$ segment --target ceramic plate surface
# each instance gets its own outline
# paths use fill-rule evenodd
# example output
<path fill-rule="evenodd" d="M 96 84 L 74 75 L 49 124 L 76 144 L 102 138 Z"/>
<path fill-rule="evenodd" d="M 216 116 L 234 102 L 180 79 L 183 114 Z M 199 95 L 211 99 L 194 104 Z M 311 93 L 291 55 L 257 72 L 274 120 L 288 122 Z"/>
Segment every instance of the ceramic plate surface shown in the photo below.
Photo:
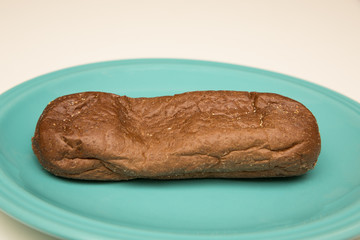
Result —
<path fill-rule="evenodd" d="M 141 59 L 97 63 L 65 69 L 30 80 L 0 95 L 0 207 L 5 212 L 31 227 L 58 237 L 76 239 L 195 239 L 213 240 L 242 239 L 350 239 L 360 235 L 360 104 L 332 91 L 296 78 L 262 70 L 229 64 L 188 60 L 162 59 Z M 251 180 L 211 179 L 166 181 L 139 180 L 119 182 L 96 182 L 74 181 L 54 177 L 43 170 L 31 150 L 31 139 L 38 119 L 45 106 L 52 100 L 62 95 L 84 91 L 104 91 L 132 97 L 150 97 L 174 94 L 193 90 L 227 90 L 275 92 L 299 101 L 309 108 L 317 118 L 322 140 L 322 149 L 316 168 L 302 177 L 281 179 L 255 179 Z"/>

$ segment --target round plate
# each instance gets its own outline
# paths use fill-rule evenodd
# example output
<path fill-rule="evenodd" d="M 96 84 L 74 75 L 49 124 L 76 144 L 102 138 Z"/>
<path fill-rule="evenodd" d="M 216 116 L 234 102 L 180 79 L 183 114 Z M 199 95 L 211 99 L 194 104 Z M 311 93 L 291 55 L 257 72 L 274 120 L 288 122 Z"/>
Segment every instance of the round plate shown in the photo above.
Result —
<path fill-rule="evenodd" d="M 70 68 L 45 75 L 26 82 L 0 95 L 0 205 L 1 209 L 24 223 L 54 236 L 75 239 L 207 239 L 306 239 L 310 238 L 337 239 L 353 238 L 360 235 L 360 104 L 322 87 L 285 75 L 247 67 L 221 63 L 187 60 L 163 59 L 140 59 L 97 63 Z M 227 90 L 273 92 L 287 96 L 301 102 L 310 109 L 318 120 L 322 141 L 322 150 L 316 168 L 302 177 L 275 179 L 206 179 L 161 181 L 141 180 L 118 182 L 97 182 L 75 181 L 54 177 L 42 169 L 31 149 L 31 139 L 38 119 L 45 106 L 53 99 L 62 95 L 83 91 L 104 91 L 132 97 L 149 97 L 174 94 L 194 90 Z"/>

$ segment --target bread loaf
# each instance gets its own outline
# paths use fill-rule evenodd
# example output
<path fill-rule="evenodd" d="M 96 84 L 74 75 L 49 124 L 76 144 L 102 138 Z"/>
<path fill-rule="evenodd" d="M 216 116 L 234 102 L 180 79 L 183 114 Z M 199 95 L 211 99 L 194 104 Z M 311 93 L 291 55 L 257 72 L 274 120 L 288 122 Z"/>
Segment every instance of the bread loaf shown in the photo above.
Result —
<path fill-rule="evenodd" d="M 305 173 L 315 166 L 321 147 L 319 130 L 315 117 L 305 106 L 296 101 L 277 94 L 267 93 L 228 91 L 197 91 L 168 96 L 148 98 L 134 98 L 101 92 L 83 92 L 60 97 L 48 104 L 38 121 L 32 143 L 33 150 L 42 166 L 52 174 L 67 178 L 91 180 L 126 180 L 139 178 L 162 179 L 207 178 L 252 178 L 297 176 Z"/>

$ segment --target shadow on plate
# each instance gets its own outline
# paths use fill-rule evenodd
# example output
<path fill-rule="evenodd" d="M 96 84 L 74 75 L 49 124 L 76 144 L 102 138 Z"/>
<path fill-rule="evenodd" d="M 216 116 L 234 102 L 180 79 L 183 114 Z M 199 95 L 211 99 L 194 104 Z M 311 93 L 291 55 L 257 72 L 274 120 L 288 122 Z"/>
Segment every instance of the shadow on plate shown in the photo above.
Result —
<path fill-rule="evenodd" d="M 155 187 L 175 186 L 182 185 L 180 186 L 189 185 L 207 185 L 212 184 L 216 185 L 223 184 L 260 184 L 264 185 L 273 184 L 279 185 L 280 184 L 297 184 L 304 181 L 309 180 L 311 173 L 300 176 L 291 177 L 263 178 L 212 178 L 190 179 L 174 179 L 170 180 L 148 179 L 137 179 L 121 181 L 106 181 L 86 180 L 72 179 L 60 177 L 55 176 L 48 172 L 44 170 L 50 178 L 57 178 L 62 181 L 69 183 L 97 185 L 125 184 L 130 186 Z"/>

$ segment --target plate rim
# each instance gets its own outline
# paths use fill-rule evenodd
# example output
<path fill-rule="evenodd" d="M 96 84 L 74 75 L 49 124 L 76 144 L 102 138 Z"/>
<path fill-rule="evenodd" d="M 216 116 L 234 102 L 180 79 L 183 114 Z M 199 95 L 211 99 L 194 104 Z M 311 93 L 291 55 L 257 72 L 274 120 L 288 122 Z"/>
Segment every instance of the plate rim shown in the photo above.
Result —
<path fill-rule="evenodd" d="M 351 109 L 356 113 L 360 115 L 360 104 L 354 100 L 335 91 L 314 83 L 288 75 L 258 68 L 228 63 L 212 61 L 185 59 L 163 58 L 143 58 L 139 59 L 132 59 L 105 61 L 79 65 L 62 69 L 44 74 L 17 85 L 1 94 L 0 97 L 0 105 L 5 107 L 0 108 L 0 119 L 7 108 L 5 103 L 13 101 L 15 97 L 35 87 L 41 87 L 41 84 L 46 84 L 49 80 L 54 81 L 59 77 L 96 68 L 124 65 L 143 64 L 174 64 L 201 65 L 214 66 L 229 69 L 229 68 L 274 77 L 295 84 L 300 85 L 329 97 Z M 3 169 L 0 169 L 0 177 L 3 183 L 0 189 L 0 207 L 1 211 L 26 225 L 39 231 L 55 237 L 72 237 L 83 238 L 85 234 L 80 230 L 71 228 L 70 226 L 65 227 L 67 231 L 62 231 L 57 224 L 63 223 L 56 223 L 57 228 L 46 227 L 52 224 L 43 216 L 33 215 L 29 209 L 24 209 L 22 205 L 15 205 L 16 201 L 12 201 L 4 196 L 20 193 L 13 190 L 17 188 L 17 184 L 11 181 L 10 177 L 6 175 Z M 252 235 L 242 234 L 212 236 L 206 235 L 192 235 L 184 234 L 179 238 L 179 234 L 174 234 L 155 231 L 153 232 L 142 229 L 122 227 L 122 233 L 126 236 L 132 239 L 141 239 L 145 233 L 147 237 L 157 239 L 163 238 L 166 239 L 180 239 L 186 236 L 187 239 L 237 239 L 241 236 L 247 235 L 247 239 L 251 239 Z M 348 230 L 347 233 L 360 234 L 360 213 L 356 216 L 357 223 L 347 227 L 352 229 Z M 31 196 L 30 200 L 36 202 L 40 200 L 26 191 L 27 197 Z M 262 231 L 267 233 L 268 238 L 270 233 L 277 234 L 277 230 L 271 231 Z M 360 202 L 352 205 L 360 211 Z M 6 158 L 0 150 L 0 159 L 6 159 Z M 289 235 L 276 236 L 277 239 L 281 239 Z M 66 211 L 56 206 L 49 204 L 56 209 Z M 134 232 L 140 235 L 138 238 L 133 234 Z M 294 226 L 292 229 L 296 230 L 298 226 Z M 37 217 L 36 223 L 32 220 Z M 318 228 L 316 232 L 320 233 Z"/>

